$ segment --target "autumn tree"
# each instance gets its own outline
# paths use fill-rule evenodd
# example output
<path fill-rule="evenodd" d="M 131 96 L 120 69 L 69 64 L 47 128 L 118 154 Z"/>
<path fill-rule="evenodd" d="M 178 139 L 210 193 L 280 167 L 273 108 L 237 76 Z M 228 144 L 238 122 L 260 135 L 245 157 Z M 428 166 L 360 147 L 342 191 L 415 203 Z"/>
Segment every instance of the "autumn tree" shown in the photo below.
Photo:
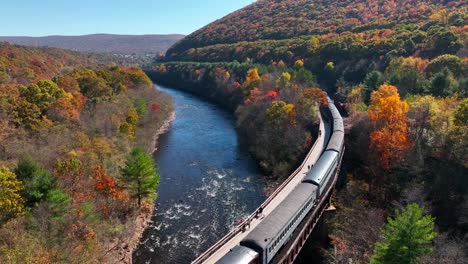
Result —
<path fill-rule="evenodd" d="M 455 118 L 456 119 L 454 121 L 456 125 L 461 126 L 467 126 L 468 124 L 468 98 L 466 98 L 462 100 L 456 111 L 454 116 Z"/>
<path fill-rule="evenodd" d="M 247 91 L 249 91 L 255 87 L 259 84 L 261 79 L 257 68 L 252 68 L 247 71 L 247 75 L 244 84 L 244 86 Z"/>
<path fill-rule="evenodd" d="M 128 113 L 125 122 L 122 123 L 119 128 L 120 132 L 126 135 L 131 140 L 135 139 L 136 126 L 140 118 L 138 112 L 136 108 L 132 108 Z"/>
<path fill-rule="evenodd" d="M 54 174 L 57 179 L 60 186 L 66 190 L 71 196 L 74 204 L 79 204 L 85 201 L 90 198 L 91 194 L 91 185 L 88 179 L 89 177 L 85 167 L 78 158 L 71 158 L 70 159 L 58 161 L 54 169 Z"/>
<path fill-rule="evenodd" d="M 95 183 L 94 187 L 96 191 L 104 195 L 105 196 L 118 198 L 119 199 L 124 196 L 122 190 L 119 189 L 115 180 L 106 173 L 102 167 L 98 166 L 98 167 L 94 168 L 93 172 L 95 181 Z"/>
<path fill-rule="evenodd" d="M 281 130 L 286 124 L 293 125 L 296 123 L 296 113 L 294 104 L 289 104 L 283 101 L 273 101 L 270 108 L 267 109 L 266 113 L 267 121 L 273 129 Z"/>
<path fill-rule="evenodd" d="M 39 127 L 44 120 L 44 116 L 42 114 L 41 110 L 38 106 L 34 104 L 29 102 L 23 98 L 19 98 L 19 99 L 11 102 L 10 113 L 9 113 L 13 121 L 17 126 L 21 126 L 25 127 L 29 129 L 34 129 Z"/>
<path fill-rule="evenodd" d="M 300 68 L 304 67 L 304 60 L 300 59 L 299 59 L 295 61 L 294 66 L 296 69 L 300 69 Z"/>
<path fill-rule="evenodd" d="M 5 167 L 0 167 L 0 222 L 3 222 L 15 217 L 20 214 L 24 211 L 24 201 L 21 196 L 21 192 L 24 188 L 22 182 L 16 179 L 15 174 Z"/>
<path fill-rule="evenodd" d="M 381 85 L 379 89 L 371 94 L 371 104 L 368 113 L 373 126 L 373 130 L 370 135 L 370 147 L 376 154 L 381 167 L 386 170 L 390 169 L 396 165 L 404 156 L 406 152 L 410 147 L 410 143 L 408 137 L 408 133 L 406 113 L 408 110 L 408 105 L 405 101 L 401 101 L 396 87 L 389 85 Z"/>
<path fill-rule="evenodd" d="M 97 75 L 95 71 L 88 69 L 78 69 L 73 72 L 72 75 L 78 82 L 80 88 L 80 92 L 86 96 L 93 101 L 99 98 L 107 98 L 111 96 L 113 91 L 111 87 L 107 84 L 105 80 Z"/>
<path fill-rule="evenodd" d="M 156 189 L 159 184 L 159 179 L 160 177 L 158 173 L 153 160 L 151 156 L 146 153 L 141 147 L 136 147 L 131 153 L 127 160 L 125 166 L 121 170 L 121 181 L 125 183 L 128 190 L 132 198 L 137 198 L 138 206 L 141 207 L 141 201 L 145 198 L 155 199 L 157 196 Z"/>
<path fill-rule="evenodd" d="M 43 112 L 49 105 L 49 104 L 60 98 L 69 98 L 72 96 L 67 93 L 56 84 L 52 81 L 44 80 L 28 86 L 20 86 L 19 88 L 20 96 L 24 98 L 29 102 L 34 104 L 40 108 Z"/>
<path fill-rule="evenodd" d="M 276 80 L 276 85 L 278 89 L 282 89 L 287 88 L 290 86 L 291 76 L 291 74 L 287 72 L 283 72 L 280 77 Z"/>
<path fill-rule="evenodd" d="M 413 264 L 418 263 L 419 258 L 424 254 L 431 251 L 431 243 L 437 234 L 434 231 L 434 218 L 429 215 L 424 216 L 423 209 L 416 204 L 410 204 L 401 211 L 396 211 L 394 218 L 389 218 L 387 223 L 383 231 L 383 241 L 376 244 L 374 254 L 370 260 L 370 264 L 385 264 L 394 263 Z"/>

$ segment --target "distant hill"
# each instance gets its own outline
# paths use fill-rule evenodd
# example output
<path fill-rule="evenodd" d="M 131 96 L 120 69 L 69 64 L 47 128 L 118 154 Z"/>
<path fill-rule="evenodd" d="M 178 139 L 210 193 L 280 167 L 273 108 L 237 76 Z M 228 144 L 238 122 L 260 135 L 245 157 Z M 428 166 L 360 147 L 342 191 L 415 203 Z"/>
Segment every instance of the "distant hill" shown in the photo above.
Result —
<path fill-rule="evenodd" d="M 124 65 L 125 61 L 115 56 L 103 54 L 86 53 L 55 48 L 37 47 L 39 48 L 20 46 L 4 42 L 0 42 L 0 95 L 4 86 L 22 84 L 24 85 L 41 80 L 50 79 L 58 74 L 76 67 L 94 67 L 101 64 L 111 64 Z"/>
<path fill-rule="evenodd" d="M 257 42 L 263 40 L 282 40 L 312 36 L 320 36 L 324 38 L 334 38 L 336 34 L 351 33 L 356 34 L 362 32 L 376 34 L 375 31 L 394 30 L 408 25 L 408 31 L 419 30 L 427 32 L 430 27 L 437 24 L 448 27 L 462 27 L 466 25 L 466 6 L 464 1 L 460 0 L 445 1 L 435 0 L 392 0 L 388 1 L 354 0 L 259 0 L 254 3 L 213 22 L 189 35 L 182 40 L 178 42 L 167 51 L 167 55 L 173 59 L 198 60 L 192 55 L 201 52 L 199 48 L 211 47 L 210 54 L 218 53 L 233 54 L 224 51 L 227 43 L 237 46 L 237 54 L 241 53 L 247 42 Z M 268 53 L 272 48 L 258 51 L 262 45 L 258 45 L 257 52 L 262 53 Z M 422 36 L 414 38 L 413 42 L 418 41 Z M 227 61 L 233 59 L 225 56 Z M 283 47 L 289 49 L 288 44 Z"/>
<path fill-rule="evenodd" d="M 334 85 L 338 79 L 359 84 L 369 71 L 376 70 L 383 70 L 393 58 L 414 56 L 426 59 L 433 59 L 444 54 L 453 54 L 463 58 L 467 53 L 466 46 L 468 33 L 466 1 L 458 0 L 445 1 L 435 0 L 394 0 L 384 1 L 362 0 L 258 0 L 257 2 L 230 14 L 192 33 L 172 46 L 166 53 L 165 61 L 216 62 L 234 61 L 259 63 L 269 65 L 284 64 L 292 67 L 297 60 L 302 60 L 305 68 L 315 74 L 320 82 L 326 81 L 328 86 Z"/>
<path fill-rule="evenodd" d="M 0 41 L 4 41 L 20 45 L 40 47 L 51 47 L 68 49 L 77 51 L 103 53 L 113 53 L 126 55 L 129 54 L 155 54 L 166 51 L 173 44 L 184 37 L 183 35 L 174 34 L 170 35 L 124 35 L 102 34 L 92 34 L 94 35 L 74 36 L 57 36 L 35 37 L 0 37 Z"/>

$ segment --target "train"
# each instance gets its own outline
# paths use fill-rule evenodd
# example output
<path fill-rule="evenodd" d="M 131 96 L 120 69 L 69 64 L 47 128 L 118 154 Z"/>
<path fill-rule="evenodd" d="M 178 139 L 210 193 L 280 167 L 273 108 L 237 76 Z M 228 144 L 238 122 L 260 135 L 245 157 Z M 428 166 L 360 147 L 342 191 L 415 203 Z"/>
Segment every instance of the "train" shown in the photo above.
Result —
<path fill-rule="evenodd" d="M 240 243 L 233 248 L 216 263 L 219 264 L 269 264 L 281 248 L 292 238 L 292 234 L 309 212 L 318 205 L 323 195 L 333 182 L 333 176 L 338 168 L 344 149 L 344 129 L 343 120 L 338 110 L 332 101 L 328 98 L 328 113 L 324 115 L 330 125 L 332 132 L 325 147 L 320 157 L 313 167 L 310 169 L 302 180 L 289 195 L 248 234 Z"/>

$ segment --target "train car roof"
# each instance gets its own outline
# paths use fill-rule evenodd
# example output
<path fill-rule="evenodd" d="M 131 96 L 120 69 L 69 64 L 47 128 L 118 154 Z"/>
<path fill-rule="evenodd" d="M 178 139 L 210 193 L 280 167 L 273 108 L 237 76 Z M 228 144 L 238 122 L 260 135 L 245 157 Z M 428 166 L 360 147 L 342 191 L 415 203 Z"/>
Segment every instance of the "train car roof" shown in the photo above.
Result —
<path fill-rule="evenodd" d="M 258 257 L 259 254 L 255 251 L 249 248 L 237 245 L 229 251 L 225 256 L 215 263 L 218 264 L 242 264 L 249 263 L 253 260 Z"/>
<path fill-rule="evenodd" d="M 340 116 L 339 118 L 334 118 L 333 121 L 333 131 L 340 131 L 344 132 L 344 127 L 343 120 Z"/>
<path fill-rule="evenodd" d="M 344 142 L 344 132 L 340 131 L 334 131 L 327 145 L 326 150 L 333 150 L 338 152 L 341 151 L 342 146 Z"/>
<path fill-rule="evenodd" d="M 316 186 L 309 184 L 299 184 L 267 217 L 241 241 L 241 246 L 243 242 L 247 245 L 253 244 L 265 250 L 272 240 L 276 238 L 287 224 L 303 206 L 317 190 Z"/>
<path fill-rule="evenodd" d="M 341 116 L 338 110 L 334 104 L 333 103 L 329 103 L 329 108 L 332 114 L 333 118 L 339 117 Z"/>
<path fill-rule="evenodd" d="M 303 180 L 302 182 L 306 182 L 316 184 L 321 184 L 321 182 L 325 177 L 328 170 L 332 165 L 338 154 L 338 153 L 334 151 L 326 150 L 319 159 Z"/>

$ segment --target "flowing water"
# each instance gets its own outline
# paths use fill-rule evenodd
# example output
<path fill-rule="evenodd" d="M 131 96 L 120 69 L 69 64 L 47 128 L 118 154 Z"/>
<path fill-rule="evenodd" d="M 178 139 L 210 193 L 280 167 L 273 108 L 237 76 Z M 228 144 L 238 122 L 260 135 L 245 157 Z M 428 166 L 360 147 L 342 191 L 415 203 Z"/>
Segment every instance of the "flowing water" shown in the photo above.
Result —
<path fill-rule="evenodd" d="M 245 218 L 257 208 L 266 198 L 264 192 L 264 183 L 260 172 L 247 152 L 247 147 L 240 143 L 235 130 L 235 124 L 231 115 L 214 105 L 189 94 L 158 85 L 158 89 L 170 94 L 173 98 L 177 117 L 172 123 L 168 132 L 159 137 L 158 150 L 153 154 L 161 176 L 156 208 L 152 225 L 146 230 L 140 247 L 134 252 L 133 263 L 188 263 L 226 234 L 240 218 Z"/>

